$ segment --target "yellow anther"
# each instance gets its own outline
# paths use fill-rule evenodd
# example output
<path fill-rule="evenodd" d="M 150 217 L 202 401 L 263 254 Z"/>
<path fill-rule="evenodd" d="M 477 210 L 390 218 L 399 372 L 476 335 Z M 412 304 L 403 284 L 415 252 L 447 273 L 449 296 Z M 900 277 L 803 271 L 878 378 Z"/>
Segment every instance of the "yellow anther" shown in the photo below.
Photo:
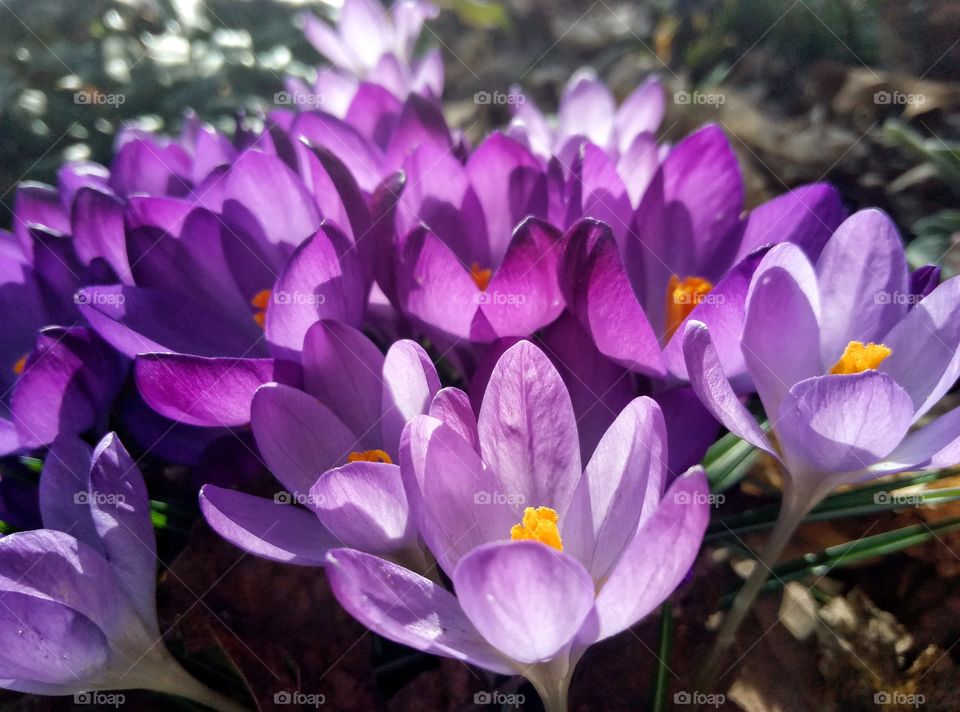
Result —
<path fill-rule="evenodd" d="M 473 262 L 471 266 L 471 276 L 480 291 L 486 291 L 492 278 L 492 269 L 482 269 L 478 262 Z"/>
<path fill-rule="evenodd" d="M 378 449 L 363 451 L 355 451 L 350 453 L 347 458 L 348 462 L 356 462 L 360 461 L 369 462 L 376 462 L 388 464 L 392 464 L 392 460 L 387 452 Z"/>
<path fill-rule="evenodd" d="M 262 328 L 264 328 L 266 316 L 266 312 L 271 296 L 271 290 L 265 289 L 259 292 L 252 298 L 250 303 L 256 311 L 253 316 L 254 321 Z"/>
<path fill-rule="evenodd" d="M 695 276 L 687 277 L 681 280 L 677 275 L 671 275 L 668 284 L 666 295 L 666 327 L 665 336 L 668 341 L 697 305 L 701 303 L 714 287 L 713 283 L 703 278 Z"/>
<path fill-rule="evenodd" d="M 830 369 L 830 373 L 839 375 L 854 374 L 876 369 L 892 352 L 890 348 L 882 344 L 870 343 L 865 345 L 859 341 L 851 341 L 847 345 L 843 354 L 834 366 Z"/>
<path fill-rule="evenodd" d="M 526 506 L 521 523 L 513 526 L 510 531 L 512 540 L 534 540 L 561 551 L 563 547 L 558 528 L 558 515 L 556 511 L 548 507 L 541 506 L 536 508 Z"/>
<path fill-rule="evenodd" d="M 27 359 L 27 355 L 24 355 L 15 362 L 12 368 L 14 374 L 19 376 L 23 372 Z"/>

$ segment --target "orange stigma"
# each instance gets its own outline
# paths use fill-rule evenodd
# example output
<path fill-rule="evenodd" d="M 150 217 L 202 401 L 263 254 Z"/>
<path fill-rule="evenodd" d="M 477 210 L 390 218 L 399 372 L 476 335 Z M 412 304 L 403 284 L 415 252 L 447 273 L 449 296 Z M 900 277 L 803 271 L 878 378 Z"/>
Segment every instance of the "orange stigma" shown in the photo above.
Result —
<path fill-rule="evenodd" d="M 471 277 L 481 292 L 486 291 L 492 278 L 492 269 L 482 269 L 478 262 L 473 262 L 471 266 Z"/>
<path fill-rule="evenodd" d="M 262 328 L 265 326 L 266 312 L 271 296 L 271 290 L 265 289 L 259 292 L 252 298 L 250 303 L 256 311 L 253 316 L 254 321 Z"/>
<path fill-rule="evenodd" d="M 694 276 L 687 277 L 681 280 L 677 275 L 671 275 L 666 292 L 666 326 L 665 337 L 668 341 L 697 305 L 701 303 L 714 287 L 713 283 L 703 278 Z"/>
<path fill-rule="evenodd" d="M 830 374 L 839 375 L 857 374 L 869 370 L 875 370 L 892 352 L 890 348 L 882 344 L 870 343 L 865 345 L 859 341 L 850 341 L 846 347 L 841 357 L 830 370 Z"/>
<path fill-rule="evenodd" d="M 15 362 L 12 368 L 14 374 L 20 376 L 24 370 L 27 358 L 27 355 L 24 355 Z"/>
<path fill-rule="evenodd" d="M 548 507 L 541 506 L 536 508 L 526 506 L 521 523 L 513 526 L 510 533 L 512 540 L 518 541 L 529 540 L 538 541 L 559 551 L 564 550 L 558 528 L 558 512 Z"/>
<path fill-rule="evenodd" d="M 355 451 L 350 453 L 347 458 L 348 462 L 375 462 L 387 464 L 392 464 L 392 460 L 388 453 L 379 449 L 364 451 Z"/>

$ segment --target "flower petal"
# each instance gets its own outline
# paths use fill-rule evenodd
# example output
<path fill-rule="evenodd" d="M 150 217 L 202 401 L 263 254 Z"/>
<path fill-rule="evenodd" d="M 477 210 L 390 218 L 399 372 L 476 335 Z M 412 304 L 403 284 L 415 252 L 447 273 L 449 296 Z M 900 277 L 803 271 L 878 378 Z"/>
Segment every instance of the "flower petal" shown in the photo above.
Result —
<path fill-rule="evenodd" d="M 565 519 L 560 522 L 564 551 L 583 563 L 595 582 L 604 579 L 636 532 L 657 508 L 666 481 L 667 447 L 665 424 L 659 406 L 650 398 L 642 397 L 634 400 L 623 410 L 604 435 L 584 471 Z"/>
<path fill-rule="evenodd" d="M 251 408 L 251 423 L 258 447 L 271 471 L 289 491 L 295 494 L 306 494 L 323 472 L 345 461 L 349 453 L 356 449 L 356 437 L 330 409 L 303 391 L 276 383 L 269 383 L 259 388 L 255 394 Z"/>
<path fill-rule="evenodd" d="M 250 423 L 250 406 L 255 391 L 263 384 L 273 381 L 297 386 L 300 380 L 299 367 L 291 362 L 269 359 L 214 358 L 167 353 L 150 353 L 137 356 L 134 372 L 138 390 L 146 402 L 163 416 L 186 424 L 215 427 L 235 427 Z"/>
<path fill-rule="evenodd" d="M 539 542 L 520 541 L 493 543 L 477 548 L 461 561 L 453 575 L 453 580 L 458 600 L 464 612 L 477 629 L 492 646 L 511 658 L 525 664 L 549 660 L 571 642 L 593 608 L 594 585 L 587 571 L 573 558 Z"/>
<path fill-rule="evenodd" d="M 408 553 L 417 545 L 417 530 L 410 515 L 399 465 L 371 462 L 352 462 L 324 473 L 310 490 L 309 506 L 342 546 L 388 557 L 394 554 Z"/>
<path fill-rule="evenodd" d="M 577 427 L 570 396 L 557 370 L 542 351 L 529 342 L 520 342 L 511 348 L 500 358 L 487 385 L 478 420 L 478 427 L 482 458 L 503 492 L 522 496 L 527 506 L 547 506 L 564 515 L 581 473 Z"/>
<path fill-rule="evenodd" d="M 676 588 L 687 574 L 697 557 L 709 519 L 708 486 L 702 469 L 696 468 L 677 480 L 664 495 L 662 502 L 655 512 L 636 533 L 608 578 L 601 586 L 596 599 L 596 610 L 601 625 L 597 640 L 607 638 L 628 628 L 656 609 Z"/>
<path fill-rule="evenodd" d="M 822 300 L 820 326 L 821 340 L 820 345 L 824 364 L 833 364 L 839 359 L 850 341 L 879 342 L 908 311 L 909 277 L 902 242 L 896 228 L 888 216 L 878 210 L 862 210 L 849 217 L 837 230 L 827 243 L 815 266 Z"/>
<path fill-rule="evenodd" d="M 380 427 L 382 446 L 391 453 L 397 453 L 402 432 L 407 422 L 415 416 L 425 413 L 431 408 L 431 404 L 440 387 L 439 377 L 430 358 L 420 345 L 413 341 L 405 339 L 392 344 L 383 362 L 383 387 L 380 414 Z"/>
<path fill-rule="evenodd" d="M 304 566 L 323 566 L 328 549 L 337 545 L 337 540 L 326 530 L 313 513 L 287 504 L 207 484 L 200 491 L 200 509 L 209 526 L 228 542 L 258 557 L 273 561 Z"/>
<path fill-rule="evenodd" d="M 302 358 L 305 390 L 333 411 L 347 427 L 372 449 L 384 449 L 387 443 L 380 442 L 378 425 L 381 413 L 382 373 L 384 365 L 384 356 L 368 338 L 352 326 L 331 320 L 316 322 L 308 331 L 304 339 Z"/>
<path fill-rule="evenodd" d="M 684 354 L 691 385 L 699 398 L 716 419 L 732 432 L 753 445 L 773 455 L 774 450 L 767 438 L 745 406 L 738 399 L 724 373 L 715 348 L 712 344 L 708 329 L 701 322 L 689 321 L 685 328 L 683 344 Z"/>
<path fill-rule="evenodd" d="M 497 652 L 483 639 L 463 612 L 456 598 L 449 592 L 427 579 L 404 568 L 372 555 L 349 549 L 335 549 L 328 554 L 326 573 L 333 592 L 340 604 L 366 627 L 388 639 L 427 653 L 453 658 L 500 673 L 509 674 L 514 672 Z"/>
<path fill-rule="evenodd" d="M 796 476 L 807 472 L 819 475 L 860 471 L 871 466 L 889 454 L 903 439 L 913 418 L 913 406 L 908 395 L 889 375 L 875 371 L 866 371 L 855 375 L 830 375 L 811 378 L 794 385 L 782 402 L 774 426 L 791 473 Z"/>
<path fill-rule="evenodd" d="M 956 318 L 960 304 L 960 278 L 955 277 L 943 283 L 915 306 L 883 339 L 883 343 L 891 349 L 891 355 L 880 365 L 879 370 L 888 373 L 910 394 L 916 410 L 915 419 L 927 412 L 955 383 L 960 372 L 960 319 Z"/>

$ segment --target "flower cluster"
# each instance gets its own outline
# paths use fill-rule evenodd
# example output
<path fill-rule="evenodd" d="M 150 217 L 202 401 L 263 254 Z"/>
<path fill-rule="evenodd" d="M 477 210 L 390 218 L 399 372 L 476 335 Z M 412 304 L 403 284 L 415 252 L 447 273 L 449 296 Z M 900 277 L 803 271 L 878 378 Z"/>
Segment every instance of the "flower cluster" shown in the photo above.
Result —
<path fill-rule="evenodd" d="M 220 536 L 256 556 L 323 568 L 341 605 L 369 628 L 396 642 L 530 680 L 550 711 L 564 709 L 569 678 L 587 646 L 631 627 L 669 597 L 694 565 L 709 517 L 707 480 L 698 464 L 722 425 L 780 461 L 786 474 L 781 540 L 813 505 L 839 484 L 960 461 L 960 410 L 912 430 L 960 376 L 960 281 L 940 282 L 935 267 L 909 273 L 897 229 L 877 210 L 847 214 L 829 184 L 805 185 L 747 211 L 737 159 L 721 129 L 708 125 L 670 146 L 657 141 L 665 90 L 650 77 L 618 106 L 610 90 L 587 70 L 571 78 L 554 119 L 519 98 L 510 123 L 472 147 L 443 117 L 441 54 L 414 52 L 422 26 L 436 11 L 419 0 L 401 0 L 386 15 L 374 0 L 346 0 L 336 26 L 308 15 L 306 35 L 331 64 L 311 86 L 290 80 L 291 101 L 264 116 L 263 128 L 227 136 L 191 118 L 175 139 L 132 131 L 121 134 L 111 165 L 65 165 L 56 187 L 24 183 L 16 193 L 13 232 L 0 234 L 0 310 L 7 326 L 0 354 L 0 454 L 39 452 L 46 458 L 39 494 L 44 528 L 0 539 L 0 599 L 8 644 L 0 655 L 2 686 L 44 694 L 141 687 L 172 691 L 224 709 L 230 705 L 188 677 L 160 645 L 154 600 L 155 553 L 143 480 L 115 434 L 167 462 L 197 467 L 223 437 L 246 438 L 282 486 L 271 500 L 236 490 L 239 481 L 205 485 L 199 495 L 204 519 Z M 743 403 L 756 392 L 771 424 L 766 434 Z"/>

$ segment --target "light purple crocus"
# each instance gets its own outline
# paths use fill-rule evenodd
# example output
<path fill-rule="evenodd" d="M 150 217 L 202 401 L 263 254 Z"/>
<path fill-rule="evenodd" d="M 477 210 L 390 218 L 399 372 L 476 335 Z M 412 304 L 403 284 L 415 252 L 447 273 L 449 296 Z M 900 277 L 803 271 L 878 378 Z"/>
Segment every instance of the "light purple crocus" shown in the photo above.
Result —
<path fill-rule="evenodd" d="M 424 571 L 426 565 L 408 506 L 398 464 L 401 432 L 408 419 L 427 411 L 440 386 L 433 364 L 420 346 L 408 339 L 395 342 L 384 356 L 365 335 L 340 322 L 319 322 L 308 331 L 303 350 L 304 390 L 273 382 L 257 389 L 252 406 L 252 428 L 265 463 L 287 490 L 270 500 L 207 484 L 201 492 L 201 508 L 210 526 L 230 542 L 254 554 L 272 560 L 304 565 L 322 565 L 328 549 L 343 545 L 381 555 Z"/>
<path fill-rule="evenodd" d="M 410 508 L 421 537 L 454 587 L 448 591 L 435 571 L 429 578 L 370 553 L 344 547 L 329 552 L 327 573 L 336 598 L 357 619 L 384 637 L 424 651 L 464 661 L 499 673 L 523 675 L 533 683 L 550 712 L 566 709 L 567 688 L 577 661 L 590 645 L 627 629 L 655 609 L 678 585 L 695 560 L 708 519 L 707 483 L 699 468 L 676 480 L 666 491 L 664 424 L 657 405 L 644 397 L 629 403 L 604 437 L 584 470 L 581 466 L 576 423 L 567 389 L 546 356 L 528 341 L 508 349 L 493 372 L 477 419 L 469 409 L 448 408 L 411 420 L 404 433 L 400 465 Z"/>
<path fill-rule="evenodd" d="M 683 349 L 693 388 L 713 415 L 735 434 L 778 459 L 786 474 L 780 517 L 762 561 L 771 566 L 802 517 L 834 488 L 906 470 L 938 469 L 960 462 L 960 407 L 915 430 L 911 430 L 953 385 L 960 373 L 960 278 L 951 279 L 921 297 L 912 290 L 919 285 L 909 274 L 900 237 L 890 219 L 878 210 L 863 210 L 843 222 L 814 261 L 794 244 L 777 245 L 762 258 L 750 283 L 741 338 L 742 357 L 763 404 L 774 437 L 767 437 L 740 401 L 724 371 L 715 336 L 722 328 L 692 321 L 684 328 Z M 759 572 L 744 590 L 747 603 L 762 581 L 766 566 L 757 566 Z M 728 638 L 745 611 L 735 608 L 723 637 Z"/>
<path fill-rule="evenodd" d="M 313 95 L 322 109 L 342 118 L 347 115 L 347 109 L 361 82 L 369 80 L 384 88 L 402 102 L 412 92 L 437 99 L 442 93 L 444 78 L 442 57 L 438 49 L 431 49 L 421 58 L 414 57 L 414 51 L 425 21 L 437 17 L 437 7 L 419 0 L 397 0 L 388 12 L 376 0 L 344 0 L 336 24 L 332 26 L 309 12 L 304 15 L 306 37 L 333 66 L 319 71 L 311 93 L 301 81 L 294 79 L 287 80 L 287 87 L 293 95 Z"/>
<path fill-rule="evenodd" d="M 560 98 L 557 114 L 554 121 L 545 116 L 531 99 L 516 89 L 511 93 L 510 102 L 514 112 L 507 134 L 526 143 L 533 152 L 545 160 L 558 156 L 567 166 L 581 139 L 586 139 L 603 150 L 618 166 L 627 167 L 632 174 L 638 162 L 656 164 L 658 160 L 655 135 L 664 116 L 665 100 L 663 88 L 657 77 L 650 77 L 637 87 L 618 107 L 612 91 L 589 69 L 584 68 L 575 73 L 568 82 Z"/>
<path fill-rule="evenodd" d="M 0 538 L 0 687 L 40 695 L 67 695 L 82 691 L 144 688 L 185 697 L 219 710 L 240 710 L 240 705 L 199 683 L 180 666 L 163 644 L 156 613 L 155 594 L 157 558 L 148 498 L 141 473 L 114 433 L 110 433 L 93 449 L 73 435 L 63 434 L 51 446 L 40 480 L 40 504 L 44 529 L 16 533 Z"/>

